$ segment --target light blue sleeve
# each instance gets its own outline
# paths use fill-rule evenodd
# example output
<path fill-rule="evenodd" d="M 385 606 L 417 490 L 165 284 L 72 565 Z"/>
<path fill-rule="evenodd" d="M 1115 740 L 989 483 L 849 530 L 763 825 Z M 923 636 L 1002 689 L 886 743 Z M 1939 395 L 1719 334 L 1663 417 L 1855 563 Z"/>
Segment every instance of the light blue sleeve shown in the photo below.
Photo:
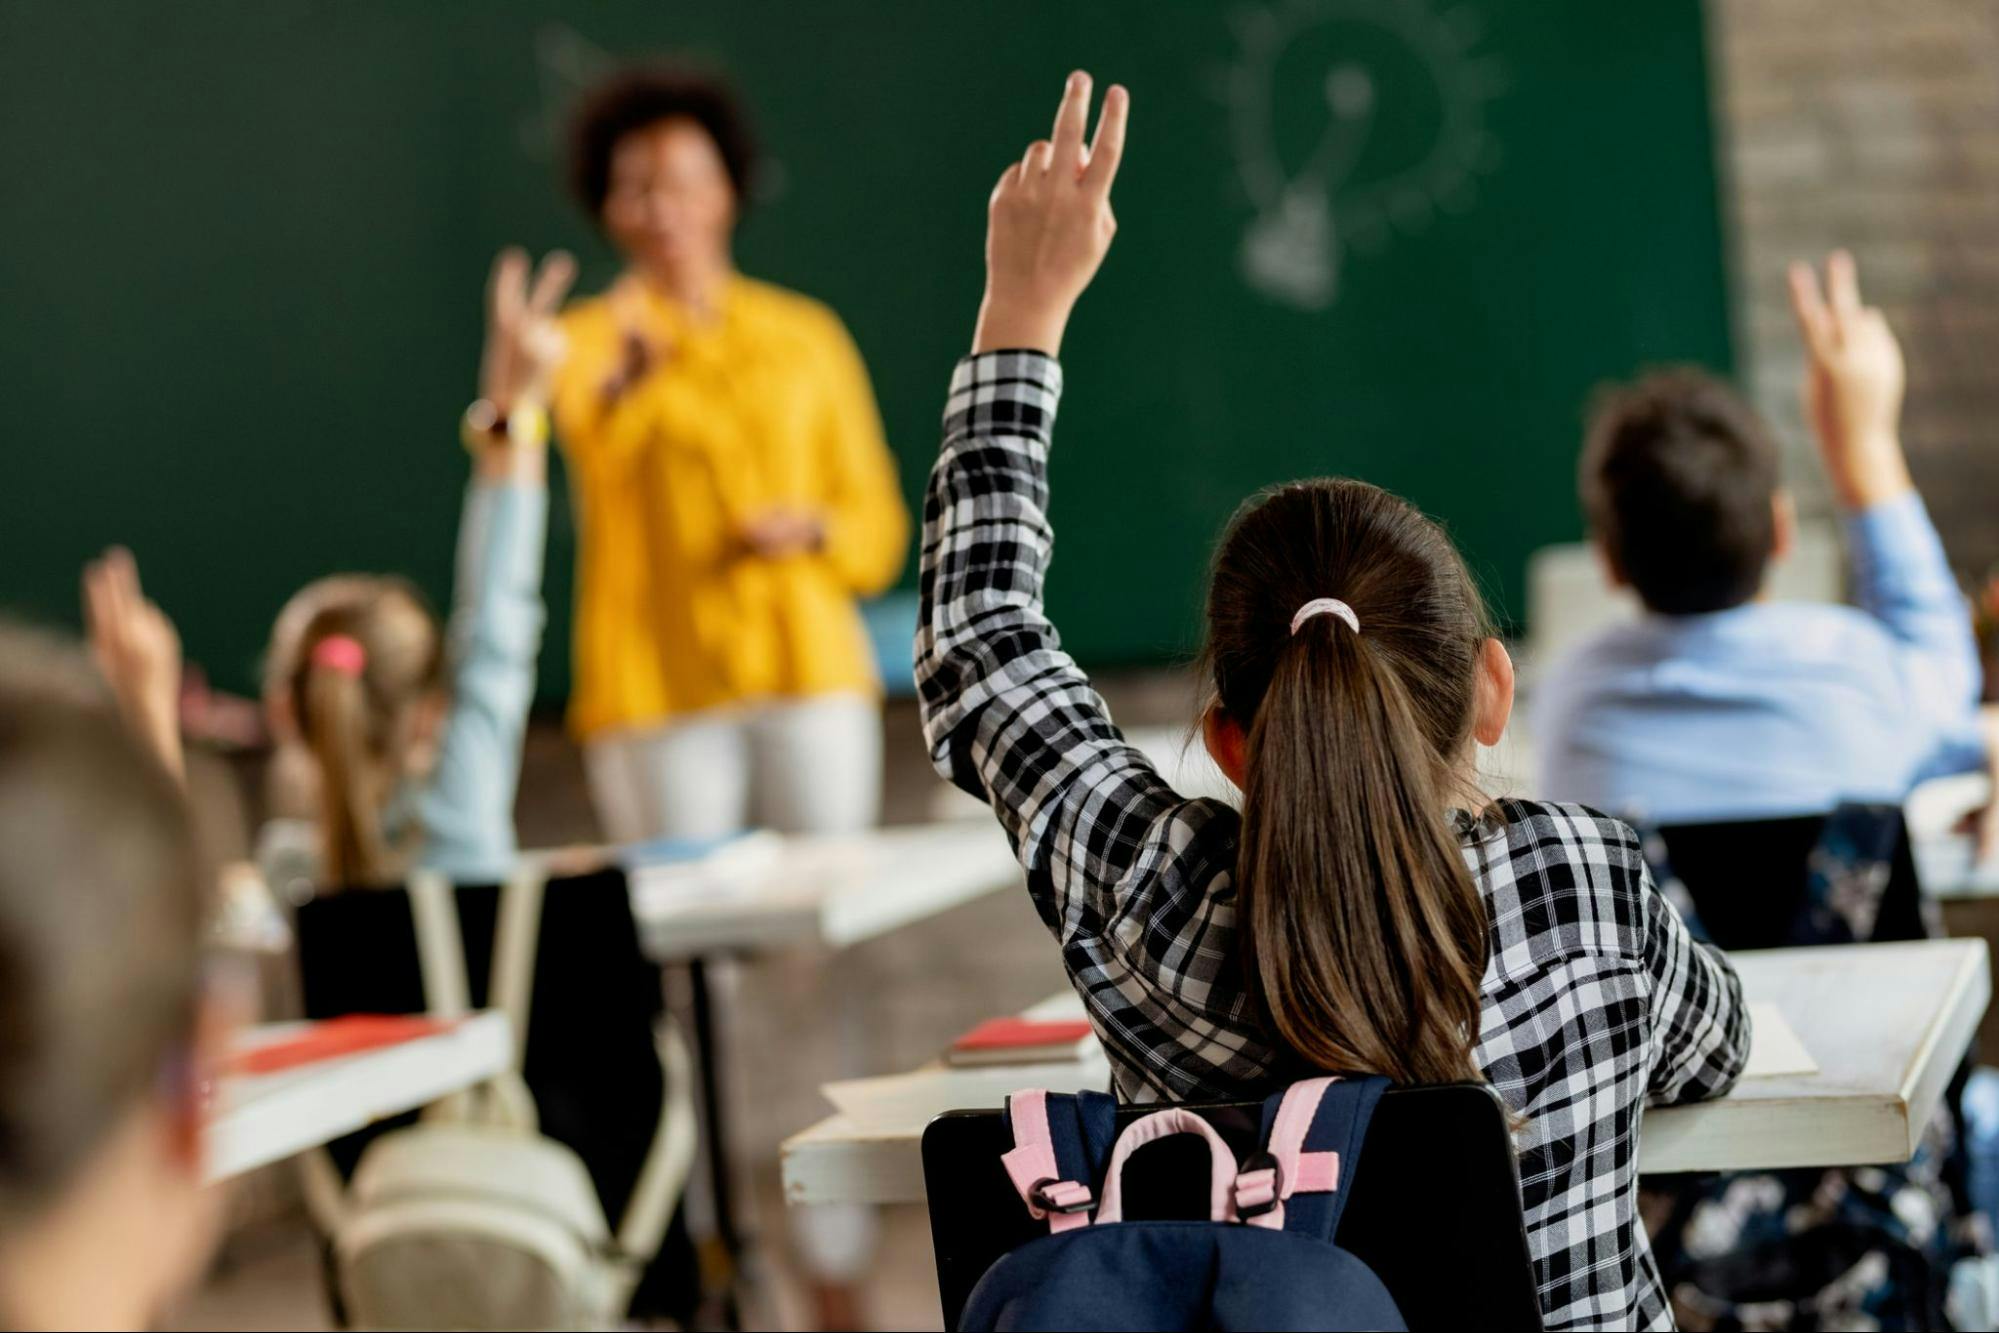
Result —
<path fill-rule="evenodd" d="M 1896 671 L 1913 722 L 1927 732 L 1920 777 L 1978 767 L 1985 751 L 1976 714 L 1983 678 L 1968 605 L 1950 569 L 1941 543 L 1918 494 L 1912 493 L 1847 515 L 1846 524 L 1855 598 L 1860 608 L 1881 624 L 1893 641 Z"/>
<path fill-rule="evenodd" d="M 1987 743 L 1984 733 L 1974 715 L 1944 729 L 1913 775 L 1913 781 L 1919 782 L 1934 778 L 1984 770 L 1987 762 Z"/>
<path fill-rule="evenodd" d="M 1590 644 L 1566 652 L 1554 665 L 1543 669 L 1522 702 L 1534 753 L 1531 770 L 1539 786 L 1522 794 L 1539 799 L 1591 804 L 1581 793 L 1585 790 L 1577 755 L 1575 709 L 1579 687 L 1578 661 L 1592 649 Z"/>
<path fill-rule="evenodd" d="M 434 771 L 418 798 L 424 836 L 421 863 L 461 882 L 496 881 L 511 872 L 516 852 L 513 812 L 527 714 L 532 701 L 545 614 L 541 593 L 548 507 L 548 491 L 542 486 L 476 483 L 468 489 L 461 522 L 448 646 L 453 695 Z"/>

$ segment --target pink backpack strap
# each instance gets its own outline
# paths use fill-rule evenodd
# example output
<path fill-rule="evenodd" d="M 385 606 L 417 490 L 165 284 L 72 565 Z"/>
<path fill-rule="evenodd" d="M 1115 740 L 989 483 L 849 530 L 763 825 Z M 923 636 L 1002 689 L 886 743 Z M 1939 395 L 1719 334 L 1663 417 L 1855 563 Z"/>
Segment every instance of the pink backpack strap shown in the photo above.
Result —
<path fill-rule="evenodd" d="M 1175 1134 L 1193 1134 L 1203 1138 L 1210 1148 L 1210 1221 L 1231 1223 L 1237 1219 L 1232 1187 L 1239 1178 L 1233 1153 L 1213 1126 L 1192 1111 L 1182 1108 L 1168 1108 L 1145 1116 L 1127 1127 L 1117 1139 L 1105 1177 L 1102 1203 L 1095 1219 L 1100 1223 L 1123 1221 L 1122 1172 L 1127 1159 L 1138 1147 Z"/>
<path fill-rule="evenodd" d="M 1284 1228 L 1284 1201 L 1298 1193 L 1329 1193 L 1339 1189 L 1340 1157 L 1336 1151 L 1305 1151 L 1304 1143 L 1318 1115 L 1320 1103 L 1336 1078 L 1324 1077 L 1295 1083 L 1284 1094 L 1264 1150 L 1245 1159 L 1235 1182 L 1236 1213 L 1249 1225 L 1280 1230 Z"/>
<path fill-rule="evenodd" d="M 1002 1155 L 1002 1164 L 1032 1218 L 1048 1220 L 1051 1232 L 1060 1232 L 1086 1225 L 1095 1200 L 1089 1184 L 1061 1178 L 1048 1119 L 1047 1090 L 1034 1089 L 1013 1093 L 1007 1100 L 1015 1147 Z"/>

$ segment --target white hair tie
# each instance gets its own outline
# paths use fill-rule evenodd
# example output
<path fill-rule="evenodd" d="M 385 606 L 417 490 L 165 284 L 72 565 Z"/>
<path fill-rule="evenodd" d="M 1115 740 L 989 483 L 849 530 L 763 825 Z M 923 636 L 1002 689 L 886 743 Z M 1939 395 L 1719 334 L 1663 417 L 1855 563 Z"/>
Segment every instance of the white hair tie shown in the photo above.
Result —
<path fill-rule="evenodd" d="M 1318 615 L 1331 614 L 1345 622 L 1357 635 L 1360 631 L 1358 617 L 1352 608 L 1344 601 L 1334 598 L 1318 598 L 1303 604 L 1294 615 L 1290 623 L 1290 634 L 1295 636 L 1306 621 Z"/>

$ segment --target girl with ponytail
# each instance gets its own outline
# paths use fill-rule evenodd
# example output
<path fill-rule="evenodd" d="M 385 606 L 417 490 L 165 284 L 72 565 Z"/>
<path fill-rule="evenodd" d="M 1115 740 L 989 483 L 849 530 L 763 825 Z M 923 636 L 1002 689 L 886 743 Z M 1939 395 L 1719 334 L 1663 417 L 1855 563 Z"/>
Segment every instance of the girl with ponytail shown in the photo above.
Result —
<path fill-rule="evenodd" d="M 1387 492 L 1354 480 L 1315 480 L 1277 488 L 1247 503 L 1217 553 L 1208 596 L 1206 670 L 1215 694 L 1203 725 L 1212 752 L 1243 793 L 1236 895 L 1246 979 L 1276 1036 L 1314 1068 L 1382 1073 L 1401 1083 L 1437 1083 L 1479 1078 L 1474 1059 L 1488 934 L 1486 911 L 1448 811 L 1483 804 L 1465 772 L 1475 739 L 1497 742 L 1511 691 L 1511 662 L 1487 629 L 1475 588 L 1455 549 L 1433 523 Z M 1339 599 L 1315 597 L 1325 587 L 1341 590 Z"/>
<path fill-rule="evenodd" d="M 411 583 L 387 576 L 339 575 L 314 582 L 292 598 L 278 616 L 265 669 L 265 705 L 279 745 L 270 804 L 282 816 L 264 829 L 259 858 L 273 885 L 296 900 L 319 888 L 400 883 L 417 863 L 462 882 L 503 879 L 515 861 L 513 803 L 544 615 L 540 594 L 547 511 L 546 460 L 548 380 L 561 349 L 553 318 L 576 272 L 571 257 L 557 251 L 531 276 L 527 255 L 508 249 L 495 262 L 490 283 L 481 397 L 467 411 L 461 432 L 474 464 L 460 526 L 454 609 L 448 634 Z"/>
<path fill-rule="evenodd" d="M 405 795 L 409 782 L 429 776 L 447 688 L 443 633 L 415 587 L 392 576 L 344 576 L 308 586 L 280 618 L 281 634 L 269 656 L 277 706 L 270 711 L 291 740 L 296 824 L 273 823 L 263 837 L 266 861 L 288 844 L 295 858 L 289 879 L 296 897 L 311 881 L 337 886 L 365 886 L 401 881 L 413 849 L 406 841 L 415 831 Z"/>
<path fill-rule="evenodd" d="M 1488 1080 L 1516 1115 L 1525 1213 L 1547 1327 L 1671 1327 L 1670 1314 L 1635 1211 L 1639 1121 L 1645 1103 L 1719 1096 L 1742 1071 L 1750 1039 L 1739 984 L 1723 956 L 1694 942 L 1651 881 L 1632 830 L 1580 807 L 1484 798 L 1475 782 L 1476 747 L 1498 742 L 1512 710 L 1513 672 L 1460 557 L 1439 527 L 1400 499 L 1356 480 L 1320 479 L 1278 487 L 1251 499 L 1230 524 L 1216 555 L 1207 604 L 1207 747 L 1243 795 L 1239 805 L 1179 797 L 1122 737 L 1045 616 L 1041 594 L 1051 548 L 1047 463 L 1063 372 L 1055 360 L 1070 310 L 1103 259 L 1115 228 L 1108 196 L 1122 153 L 1130 98 L 1114 86 L 1087 145 L 1090 80 L 1072 74 L 1051 134 L 1006 168 L 990 198 L 986 290 L 970 356 L 956 368 L 926 503 L 917 671 L 926 737 L 940 772 L 990 803 L 1016 845 L 1033 895 L 1111 1058 L 1119 1093 L 1132 1102 L 1257 1096 L 1308 1071 L 1384 1074 L 1401 1083 Z"/>
<path fill-rule="evenodd" d="M 557 251 L 531 276 L 526 254 L 512 248 L 498 256 L 490 279 L 480 398 L 467 410 L 460 434 L 473 460 L 459 528 L 455 602 L 449 635 L 412 584 L 396 577 L 348 574 L 322 578 L 293 596 L 278 615 L 263 674 L 265 711 L 276 742 L 268 804 L 276 815 L 259 834 L 258 860 L 269 884 L 296 903 L 322 888 L 370 887 L 399 882 L 418 863 L 462 882 L 502 880 L 515 862 L 513 803 L 544 618 L 540 594 L 547 514 L 546 457 L 548 380 L 561 349 L 553 317 L 576 272 L 573 259 Z M 173 773 L 181 767 L 176 715 L 180 644 L 169 619 L 142 595 L 131 554 L 116 550 L 86 571 L 86 594 L 97 657 L 125 715 Z"/>

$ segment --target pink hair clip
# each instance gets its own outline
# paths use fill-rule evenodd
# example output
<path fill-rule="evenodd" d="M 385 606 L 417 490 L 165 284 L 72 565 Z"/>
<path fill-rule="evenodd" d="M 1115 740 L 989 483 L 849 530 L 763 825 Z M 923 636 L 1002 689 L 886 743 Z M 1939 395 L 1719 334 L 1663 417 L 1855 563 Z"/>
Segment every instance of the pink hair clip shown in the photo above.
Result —
<path fill-rule="evenodd" d="M 1306 621 L 1318 615 L 1331 614 L 1345 622 L 1357 634 L 1361 631 L 1357 615 L 1347 603 L 1335 598 L 1318 598 L 1303 604 L 1295 613 L 1290 623 L 1290 635 L 1295 636 Z"/>
<path fill-rule="evenodd" d="M 360 641 L 347 634 L 333 634 L 320 639 L 311 650 L 310 660 L 312 665 L 340 673 L 358 677 L 364 673 L 367 663 L 367 653 Z"/>

